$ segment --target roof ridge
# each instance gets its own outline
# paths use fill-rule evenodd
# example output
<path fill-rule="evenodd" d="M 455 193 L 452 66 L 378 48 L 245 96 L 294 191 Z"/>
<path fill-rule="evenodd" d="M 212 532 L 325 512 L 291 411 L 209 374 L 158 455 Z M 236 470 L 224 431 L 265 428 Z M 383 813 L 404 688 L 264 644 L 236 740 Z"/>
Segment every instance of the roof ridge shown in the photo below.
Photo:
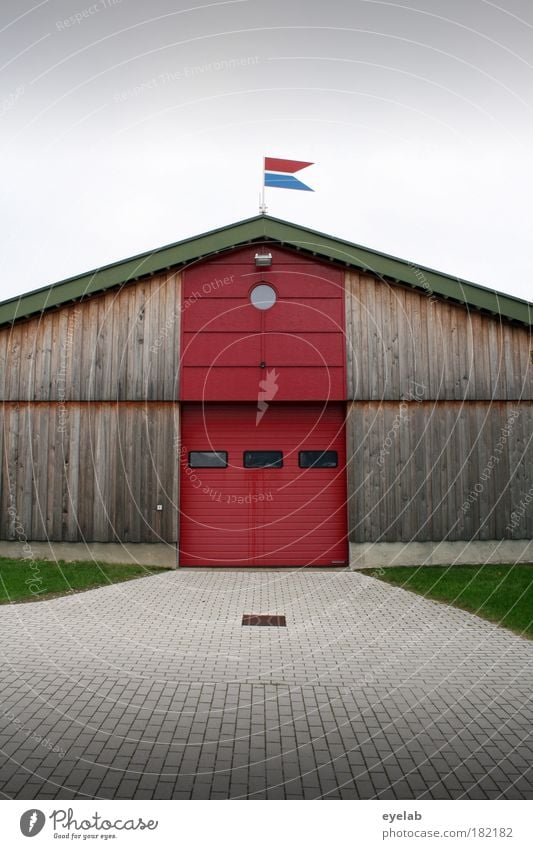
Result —
<path fill-rule="evenodd" d="M 532 326 L 533 322 L 533 303 L 512 295 L 384 253 L 315 230 L 264 214 L 260 214 L 161 247 L 138 254 L 44 286 L 0 302 L 0 324 L 12 322 L 77 299 L 89 296 L 171 267 L 190 263 L 204 257 L 264 238 L 311 252 L 316 255 L 374 274 L 383 279 L 408 285 L 459 303 Z"/>

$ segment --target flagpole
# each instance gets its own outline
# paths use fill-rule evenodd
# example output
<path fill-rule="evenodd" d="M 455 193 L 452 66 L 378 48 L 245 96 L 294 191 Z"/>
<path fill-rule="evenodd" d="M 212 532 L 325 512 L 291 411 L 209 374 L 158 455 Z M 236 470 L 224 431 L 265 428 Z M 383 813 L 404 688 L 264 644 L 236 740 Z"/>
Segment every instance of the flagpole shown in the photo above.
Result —
<path fill-rule="evenodd" d="M 265 202 L 265 160 L 263 155 L 261 162 L 261 178 L 262 188 L 260 194 L 260 201 L 259 210 L 260 214 L 266 214 L 267 208 Z"/>

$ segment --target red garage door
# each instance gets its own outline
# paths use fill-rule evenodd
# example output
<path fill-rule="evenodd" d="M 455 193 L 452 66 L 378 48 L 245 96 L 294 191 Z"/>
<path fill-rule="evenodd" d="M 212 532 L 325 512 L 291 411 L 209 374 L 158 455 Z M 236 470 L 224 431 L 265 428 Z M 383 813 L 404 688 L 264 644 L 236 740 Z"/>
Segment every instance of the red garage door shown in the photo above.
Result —
<path fill-rule="evenodd" d="M 182 406 L 182 437 L 180 453 L 180 565 L 205 565 L 212 566 L 335 565 L 346 564 L 348 555 L 346 504 L 345 439 L 345 408 L 343 404 L 271 404 L 261 411 L 256 404 L 190 403 Z"/>

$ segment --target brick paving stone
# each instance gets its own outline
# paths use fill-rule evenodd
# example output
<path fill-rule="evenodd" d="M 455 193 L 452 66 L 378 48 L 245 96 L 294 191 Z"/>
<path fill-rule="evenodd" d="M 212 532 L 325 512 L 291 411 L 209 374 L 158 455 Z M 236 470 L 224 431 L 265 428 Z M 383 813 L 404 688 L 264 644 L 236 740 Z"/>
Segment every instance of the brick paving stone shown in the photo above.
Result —
<path fill-rule="evenodd" d="M 0 642 L 3 662 L 0 669 L 0 793 L 3 798 L 370 798 L 393 799 L 436 798 L 531 798 L 533 643 L 458 609 L 452 609 L 362 575 L 343 571 L 182 570 L 40 603 L 0 607 Z M 242 613 L 256 610 L 286 613 L 288 628 L 241 628 Z"/>

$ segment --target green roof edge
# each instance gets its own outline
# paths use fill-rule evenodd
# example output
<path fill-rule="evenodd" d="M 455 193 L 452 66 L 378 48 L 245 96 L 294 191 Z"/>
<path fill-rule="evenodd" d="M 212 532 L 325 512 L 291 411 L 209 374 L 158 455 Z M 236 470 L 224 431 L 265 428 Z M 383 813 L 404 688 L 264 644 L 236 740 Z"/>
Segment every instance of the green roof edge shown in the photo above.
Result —
<path fill-rule="evenodd" d="M 147 252 L 126 259 L 38 289 L 0 303 L 0 324 L 12 322 L 63 304 L 134 280 L 174 266 L 186 264 L 206 256 L 261 239 L 270 240 L 308 251 L 321 258 L 339 261 L 349 266 L 374 273 L 378 276 L 424 290 L 427 294 L 452 299 L 467 306 L 520 322 L 531 327 L 533 323 L 533 303 L 417 264 L 352 243 L 279 219 L 264 215 L 259 215 Z"/>

